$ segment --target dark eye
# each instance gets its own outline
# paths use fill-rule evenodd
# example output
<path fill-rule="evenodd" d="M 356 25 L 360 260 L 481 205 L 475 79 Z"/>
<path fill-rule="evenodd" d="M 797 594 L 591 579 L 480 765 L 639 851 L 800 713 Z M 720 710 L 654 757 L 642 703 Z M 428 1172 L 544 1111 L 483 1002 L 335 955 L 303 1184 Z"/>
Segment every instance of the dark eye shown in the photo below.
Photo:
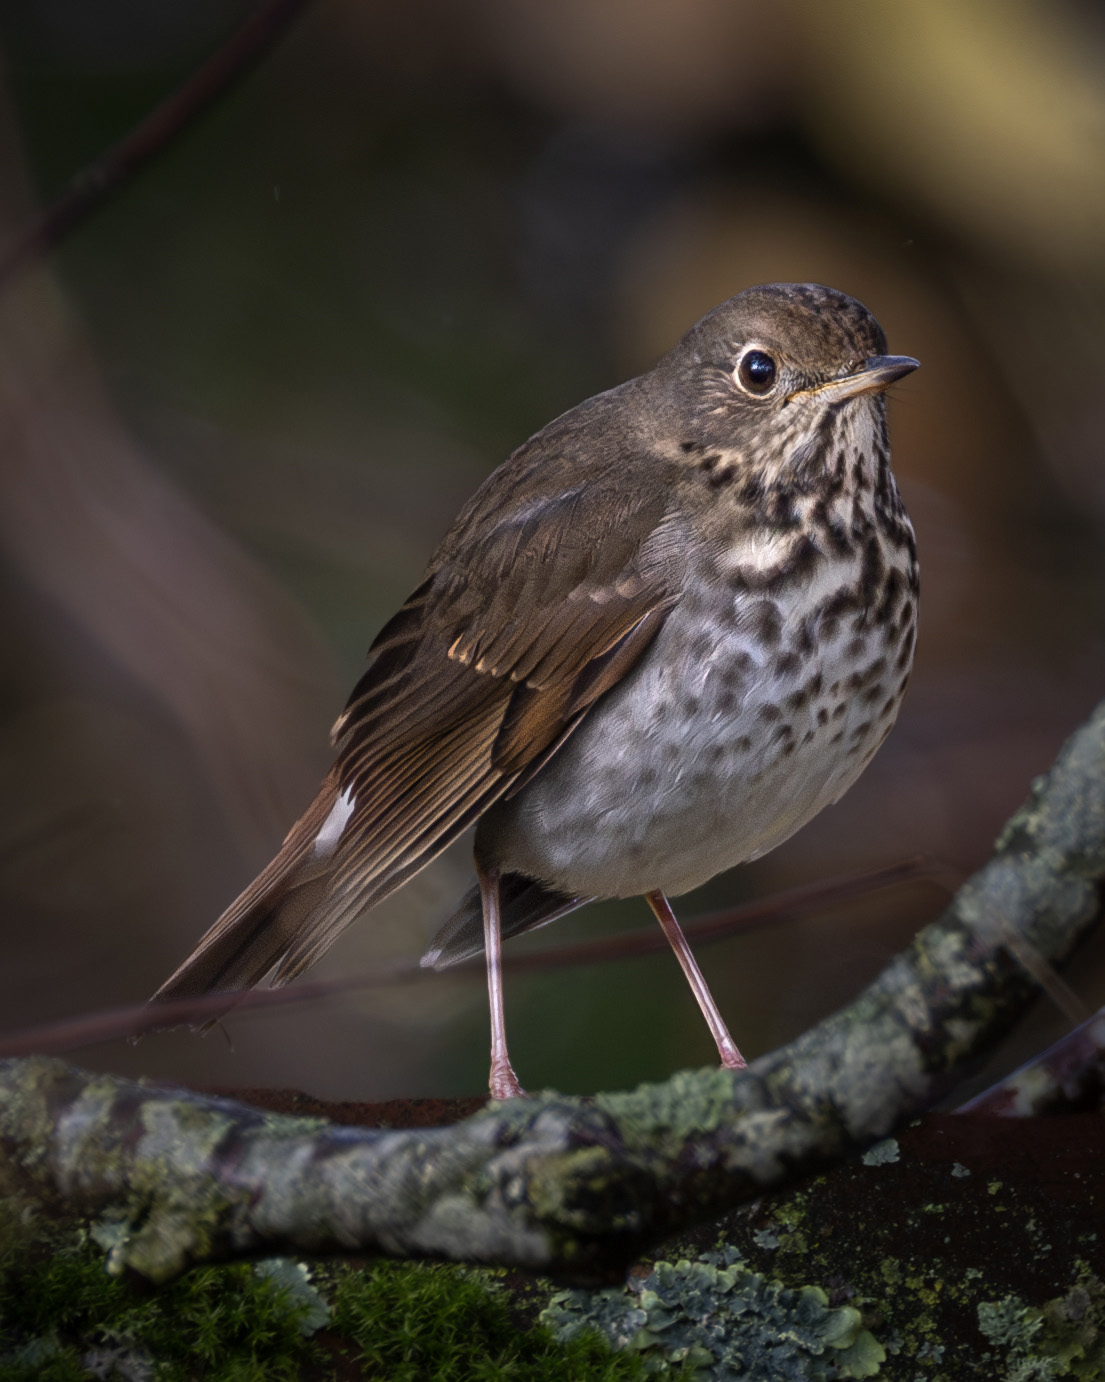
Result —
<path fill-rule="evenodd" d="M 743 388 L 752 394 L 764 395 L 770 392 L 775 385 L 777 369 L 774 359 L 765 351 L 753 349 L 746 352 L 740 360 L 737 371 L 738 380 Z"/>

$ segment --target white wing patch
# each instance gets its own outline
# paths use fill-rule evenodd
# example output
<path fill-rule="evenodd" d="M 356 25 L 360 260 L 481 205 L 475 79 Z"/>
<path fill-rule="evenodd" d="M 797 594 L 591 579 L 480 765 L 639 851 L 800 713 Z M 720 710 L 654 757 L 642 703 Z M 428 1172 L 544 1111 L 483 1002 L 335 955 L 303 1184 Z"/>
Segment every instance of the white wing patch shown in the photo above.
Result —
<path fill-rule="evenodd" d="M 346 825 L 355 808 L 355 798 L 350 785 L 337 799 L 317 835 L 314 843 L 313 852 L 316 857 L 326 857 L 334 852 Z"/>

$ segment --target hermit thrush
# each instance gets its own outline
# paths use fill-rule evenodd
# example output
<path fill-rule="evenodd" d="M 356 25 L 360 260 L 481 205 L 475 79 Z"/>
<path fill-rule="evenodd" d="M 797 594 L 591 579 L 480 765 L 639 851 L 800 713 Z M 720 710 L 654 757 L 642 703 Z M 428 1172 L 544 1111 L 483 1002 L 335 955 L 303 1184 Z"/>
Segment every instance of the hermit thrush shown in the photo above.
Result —
<path fill-rule="evenodd" d="M 919 362 L 887 354 L 884 333 L 861 303 L 824 286 L 777 284 L 748 289 L 705 316 L 650 372 L 574 407 L 527 441 L 475 492 L 438 548 L 423 582 L 374 640 L 370 665 L 333 730 L 338 760 L 276 857 L 215 924 L 155 998 L 252 986 L 270 973 L 283 985 L 319 958 L 354 917 L 408 880 L 473 823 L 477 881 L 422 961 L 437 968 L 486 950 L 492 1019 L 491 1093 L 502 1098 L 522 1092 L 506 1052 L 500 973 L 500 938 L 536 928 L 593 898 L 645 895 L 672 944 L 728 1067 L 744 1065 L 666 900 L 773 848 L 850 787 L 893 726 L 912 664 L 918 583 L 914 537 L 890 469 L 883 391 Z"/>

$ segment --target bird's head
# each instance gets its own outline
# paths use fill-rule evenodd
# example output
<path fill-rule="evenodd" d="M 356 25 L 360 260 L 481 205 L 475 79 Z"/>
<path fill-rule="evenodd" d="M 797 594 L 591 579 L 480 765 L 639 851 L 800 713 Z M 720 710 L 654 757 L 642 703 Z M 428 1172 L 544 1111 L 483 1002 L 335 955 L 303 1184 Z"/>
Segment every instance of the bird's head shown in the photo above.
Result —
<path fill-rule="evenodd" d="M 828 460 L 829 431 L 840 421 L 869 422 L 882 431 L 883 391 L 920 364 L 912 357 L 887 354 L 885 333 L 865 306 L 842 292 L 816 284 L 770 284 L 751 288 L 722 303 L 691 328 L 655 370 L 660 427 L 689 457 L 721 451 L 730 458 L 729 464 L 747 475 L 762 475 L 765 480 L 815 478 L 820 465 Z"/>

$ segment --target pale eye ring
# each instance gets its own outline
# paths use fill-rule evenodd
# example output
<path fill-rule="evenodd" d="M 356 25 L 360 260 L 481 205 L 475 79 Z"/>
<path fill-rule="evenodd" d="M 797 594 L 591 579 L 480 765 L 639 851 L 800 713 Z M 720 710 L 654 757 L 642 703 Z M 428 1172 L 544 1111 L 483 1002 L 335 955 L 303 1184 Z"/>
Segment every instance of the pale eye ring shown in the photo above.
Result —
<path fill-rule="evenodd" d="M 748 393 L 758 396 L 765 396 L 774 389 L 777 378 L 777 365 L 773 356 L 761 348 L 754 347 L 745 351 L 739 361 L 735 372 L 738 384 Z"/>

